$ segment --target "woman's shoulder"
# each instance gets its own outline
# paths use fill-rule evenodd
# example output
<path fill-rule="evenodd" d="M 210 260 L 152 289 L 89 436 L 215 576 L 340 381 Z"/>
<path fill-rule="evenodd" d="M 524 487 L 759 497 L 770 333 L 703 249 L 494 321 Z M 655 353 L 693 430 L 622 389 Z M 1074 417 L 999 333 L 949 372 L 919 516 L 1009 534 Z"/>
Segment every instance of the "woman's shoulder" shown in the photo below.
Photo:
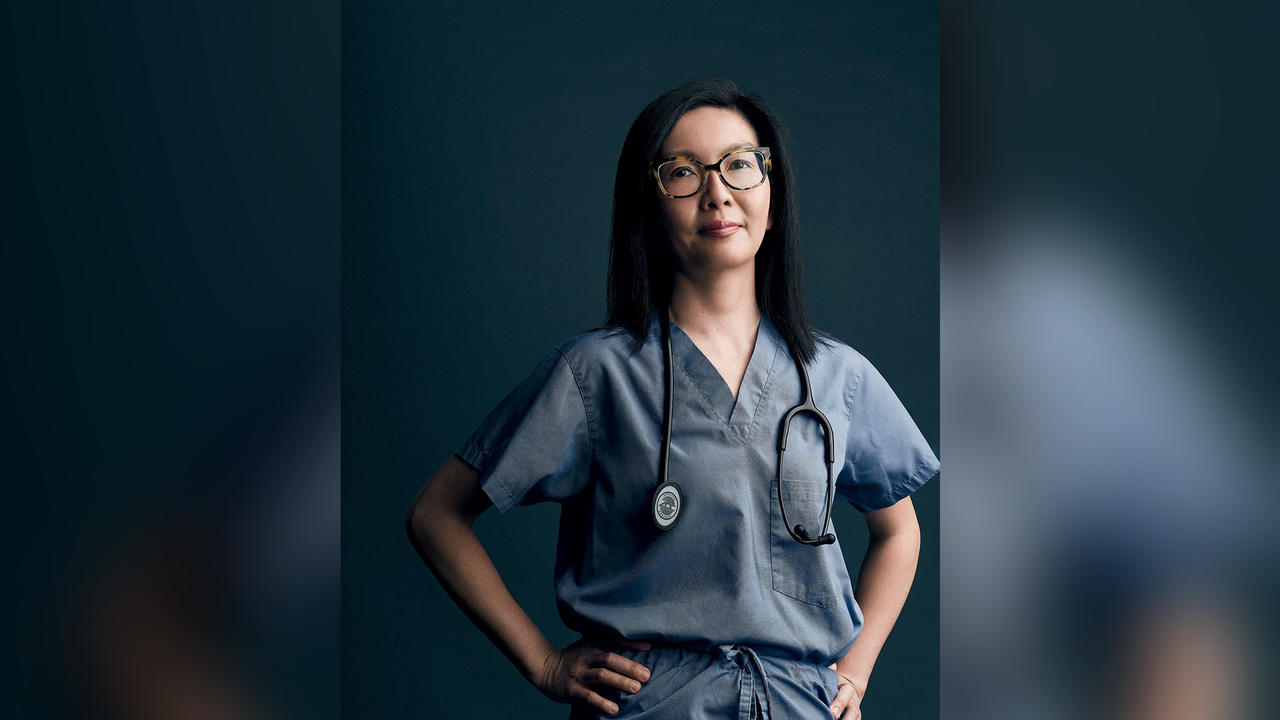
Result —
<path fill-rule="evenodd" d="M 573 368 L 582 368 L 612 360 L 621 360 L 631 357 L 642 348 L 645 343 L 638 343 L 633 335 L 625 327 L 613 326 L 606 326 L 592 329 L 578 334 L 557 345 L 556 349 Z"/>
<path fill-rule="evenodd" d="M 835 363 L 846 369 L 858 371 L 869 362 L 863 354 L 849 344 L 829 333 L 818 330 L 813 331 L 818 359 Z"/>

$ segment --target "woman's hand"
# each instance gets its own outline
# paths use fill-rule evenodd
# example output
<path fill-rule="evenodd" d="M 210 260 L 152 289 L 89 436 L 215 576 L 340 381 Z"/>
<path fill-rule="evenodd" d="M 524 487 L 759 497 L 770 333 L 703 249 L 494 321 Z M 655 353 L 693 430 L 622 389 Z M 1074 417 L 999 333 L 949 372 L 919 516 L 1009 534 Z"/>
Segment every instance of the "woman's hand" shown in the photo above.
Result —
<path fill-rule="evenodd" d="M 618 712 L 617 705 L 600 695 L 591 686 L 614 688 L 630 693 L 637 693 L 650 676 L 649 670 L 642 665 L 584 638 L 562 649 L 550 653 L 544 661 L 542 670 L 535 679 L 534 685 L 545 695 L 558 702 L 583 702 L 605 713 L 614 714 Z M 644 651 L 651 647 L 648 643 L 619 639 L 612 642 L 632 649 Z"/>
<path fill-rule="evenodd" d="M 836 720 L 858 720 L 862 717 L 860 709 L 861 694 L 851 679 L 837 671 L 839 676 L 837 696 L 829 708 Z M 834 664 L 831 669 L 836 670 Z"/>

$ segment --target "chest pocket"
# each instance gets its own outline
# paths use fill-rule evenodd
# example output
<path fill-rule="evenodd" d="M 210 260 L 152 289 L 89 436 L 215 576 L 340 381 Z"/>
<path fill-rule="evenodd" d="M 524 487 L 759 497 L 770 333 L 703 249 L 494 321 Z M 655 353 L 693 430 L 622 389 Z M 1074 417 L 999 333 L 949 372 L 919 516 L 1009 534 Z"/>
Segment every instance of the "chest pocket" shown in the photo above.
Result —
<path fill-rule="evenodd" d="M 836 563 L 843 567 L 843 559 L 838 544 L 811 546 L 796 541 L 787 530 L 779 503 L 779 490 L 775 480 L 770 495 L 770 555 L 773 590 L 805 603 L 821 607 L 833 606 L 839 599 Z M 781 495 L 786 505 L 787 520 L 793 525 L 802 524 L 811 537 L 820 534 L 827 495 L 826 469 L 822 436 L 815 423 L 802 423 L 797 418 L 792 424 L 782 472 Z"/>

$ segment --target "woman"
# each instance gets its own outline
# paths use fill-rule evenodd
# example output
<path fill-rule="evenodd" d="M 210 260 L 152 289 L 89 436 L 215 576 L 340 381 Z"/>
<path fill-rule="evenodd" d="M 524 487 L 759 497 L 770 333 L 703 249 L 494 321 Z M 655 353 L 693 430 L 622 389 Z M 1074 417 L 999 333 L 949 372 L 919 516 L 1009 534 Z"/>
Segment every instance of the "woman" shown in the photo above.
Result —
<path fill-rule="evenodd" d="M 915 570 L 920 536 L 909 494 L 937 473 L 939 462 L 876 368 L 849 346 L 810 330 L 804 311 L 789 146 L 782 122 L 763 100 L 724 80 L 695 80 L 663 94 L 642 111 L 625 140 L 616 178 L 606 325 L 560 344 L 499 405 L 421 491 L 409 516 L 409 536 L 453 599 L 539 690 L 554 700 L 574 703 L 571 718 L 855 718 L 876 658 L 903 604 Z M 583 638 L 563 649 L 554 648 L 513 600 L 470 527 L 480 512 L 549 500 L 562 503 L 555 575 L 560 616 Z M 838 542 L 828 521 L 834 491 L 864 512 L 872 537 L 855 597 Z M 796 413 L 786 428 L 786 453 L 778 451 L 785 415 L 805 401 L 807 384 L 817 411 Z"/>

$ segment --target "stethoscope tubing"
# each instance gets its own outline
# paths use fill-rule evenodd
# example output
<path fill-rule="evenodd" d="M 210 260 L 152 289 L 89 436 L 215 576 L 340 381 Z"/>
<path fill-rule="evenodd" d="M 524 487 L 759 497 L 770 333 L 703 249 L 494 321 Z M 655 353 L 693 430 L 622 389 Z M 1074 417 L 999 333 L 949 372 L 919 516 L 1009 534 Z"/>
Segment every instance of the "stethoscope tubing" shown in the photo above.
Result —
<path fill-rule="evenodd" d="M 831 511 L 834 499 L 834 445 L 831 427 L 825 415 L 815 406 L 807 370 L 798 356 L 791 352 L 802 382 L 803 402 L 792 408 L 784 415 L 779 432 L 777 473 L 776 480 L 779 506 L 784 524 L 792 538 L 803 544 L 817 546 L 834 543 L 836 536 L 829 531 Z M 815 538 L 809 535 L 803 525 L 792 526 L 788 521 L 782 490 L 782 468 L 790 422 L 799 413 L 808 413 L 817 420 L 823 432 L 825 456 L 827 468 L 827 488 L 822 530 L 822 534 Z M 670 336 L 670 319 L 668 311 L 662 313 L 661 336 L 663 345 L 665 376 L 663 439 L 659 462 L 659 483 L 654 495 L 653 517 L 658 528 L 664 530 L 672 528 L 678 516 L 665 524 L 659 521 L 658 498 L 665 493 L 669 497 L 675 492 L 678 510 L 683 508 L 683 494 L 677 485 L 669 480 L 669 464 L 674 394 L 674 364 Z"/>
<path fill-rule="evenodd" d="M 816 406 L 813 399 L 809 378 L 803 363 L 796 354 L 792 354 L 802 382 L 804 399 L 802 403 L 790 409 L 784 416 L 779 433 L 778 450 L 779 454 L 776 481 L 780 509 L 784 524 L 794 539 L 804 544 L 816 546 L 833 543 L 836 539 L 834 534 L 829 532 L 830 516 L 834 498 L 834 461 L 835 457 L 832 430 L 829 422 L 826 417 Z M 790 423 L 793 417 L 800 413 L 809 413 L 816 419 L 823 430 L 825 457 L 827 468 L 827 489 L 822 534 L 816 538 L 810 537 L 802 525 L 793 526 L 788 522 L 782 490 L 782 469 Z"/>

